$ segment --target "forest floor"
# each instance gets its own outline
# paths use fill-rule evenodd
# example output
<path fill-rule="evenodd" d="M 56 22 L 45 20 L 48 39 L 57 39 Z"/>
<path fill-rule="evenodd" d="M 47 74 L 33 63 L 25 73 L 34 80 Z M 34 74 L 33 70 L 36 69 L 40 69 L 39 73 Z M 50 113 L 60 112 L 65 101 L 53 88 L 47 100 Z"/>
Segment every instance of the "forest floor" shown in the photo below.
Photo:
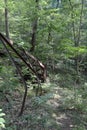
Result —
<path fill-rule="evenodd" d="M 63 88 L 62 88 L 56 85 L 55 87 L 52 87 L 50 92 L 45 94 L 45 95 L 38 97 L 32 97 L 28 95 L 26 101 L 24 112 L 22 116 L 18 118 L 18 114 L 20 110 L 21 106 L 21 102 L 23 95 L 17 90 L 13 91 L 11 95 L 7 94 L 5 98 L 3 98 L 0 104 L 3 106 L 3 111 L 5 112 L 6 116 L 5 115 L 6 125 L 6 130 L 84 130 L 82 129 L 81 128 L 81 123 L 83 123 L 82 118 L 84 115 L 84 113 L 82 113 L 76 110 L 72 107 L 67 107 L 67 104 L 65 104 L 65 99 L 68 95 L 69 93 L 69 96 L 73 93 L 68 90 L 69 89 Z M 85 128 L 85 123 L 84 126 Z"/>

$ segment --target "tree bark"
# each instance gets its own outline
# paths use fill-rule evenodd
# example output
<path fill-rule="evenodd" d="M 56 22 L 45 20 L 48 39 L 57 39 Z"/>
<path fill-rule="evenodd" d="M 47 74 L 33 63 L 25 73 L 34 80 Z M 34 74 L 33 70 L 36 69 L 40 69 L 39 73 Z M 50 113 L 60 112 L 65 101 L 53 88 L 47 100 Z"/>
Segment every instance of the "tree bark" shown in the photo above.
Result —
<path fill-rule="evenodd" d="M 30 42 L 32 46 L 31 48 L 30 51 L 33 52 L 35 50 L 35 45 L 36 45 L 37 22 L 38 23 L 38 17 L 37 14 L 36 15 L 34 21 L 33 21 L 33 27 L 32 27 L 32 37 L 31 37 L 31 42 Z M 36 11 L 38 9 L 38 2 L 39 2 L 39 0 L 36 0 Z M 37 12 L 36 12 L 37 13 Z"/>
<path fill-rule="evenodd" d="M 10 39 L 9 34 L 9 28 L 8 15 L 8 11 L 7 2 L 9 1 L 5 0 L 4 0 L 5 4 L 5 28 L 6 36 L 9 40 Z"/>

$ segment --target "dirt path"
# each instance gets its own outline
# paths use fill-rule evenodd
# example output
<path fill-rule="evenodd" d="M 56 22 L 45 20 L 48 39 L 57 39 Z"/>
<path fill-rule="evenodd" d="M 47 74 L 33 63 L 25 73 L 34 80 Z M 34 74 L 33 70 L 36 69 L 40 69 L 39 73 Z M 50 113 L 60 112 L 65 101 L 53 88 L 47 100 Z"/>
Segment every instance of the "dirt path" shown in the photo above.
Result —
<path fill-rule="evenodd" d="M 71 113 L 68 111 L 64 109 L 63 108 L 62 104 L 62 100 L 64 97 L 63 96 L 63 92 L 64 90 L 58 87 L 58 88 L 53 89 L 54 97 L 54 98 L 48 101 L 48 105 L 49 103 L 52 107 L 54 111 L 53 116 L 55 121 L 58 125 L 59 126 L 58 130 L 72 130 L 73 128 L 73 121 L 71 117 L 70 118 Z M 56 128 L 55 130 L 57 130 Z"/>

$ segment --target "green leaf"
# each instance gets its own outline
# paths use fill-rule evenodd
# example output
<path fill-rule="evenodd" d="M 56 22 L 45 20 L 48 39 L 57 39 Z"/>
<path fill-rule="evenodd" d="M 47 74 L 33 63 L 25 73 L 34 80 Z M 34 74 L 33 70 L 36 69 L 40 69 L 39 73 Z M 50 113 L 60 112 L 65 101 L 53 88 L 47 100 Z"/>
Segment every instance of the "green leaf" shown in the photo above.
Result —
<path fill-rule="evenodd" d="M 5 115 L 4 113 L 0 113 L 0 117 L 1 117 Z"/>

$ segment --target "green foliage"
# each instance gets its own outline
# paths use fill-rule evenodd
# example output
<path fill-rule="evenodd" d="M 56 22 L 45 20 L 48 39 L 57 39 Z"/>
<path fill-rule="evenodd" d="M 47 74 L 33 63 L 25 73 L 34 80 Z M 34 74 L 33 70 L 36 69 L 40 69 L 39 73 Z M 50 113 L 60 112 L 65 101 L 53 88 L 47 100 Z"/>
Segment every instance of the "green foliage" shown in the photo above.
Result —
<path fill-rule="evenodd" d="M 63 104 L 66 110 L 67 109 L 74 109 L 78 111 L 79 112 L 86 112 L 87 114 L 87 106 L 84 104 L 86 104 L 87 96 L 87 84 L 85 83 L 84 85 L 80 87 L 80 85 L 78 90 L 78 86 L 71 86 L 71 90 L 69 90 L 67 91 L 66 89 L 66 94 L 64 94 L 68 96 L 64 97 L 66 98 L 62 100 L 64 100 L 63 103 Z"/>
<path fill-rule="evenodd" d="M 42 62 L 46 64 L 47 69 L 47 73 L 50 78 L 51 83 L 47 84 L 47 83 L 41 86 L 49 91 L 49 92 L 56 87 L 60 86 L 63 92 L 62 106 L 66 109 L 73 110 L 80 114 L 85 112 L 87 116 L 87 106 L 84 104 L 87 104 L 87 75 L 87 20 L 87 2 L 83 0 L 83 11 L 82 8 L 82 0 L 60 0 L 58 6 L 57 0 L 39 0 L 38 8 L 34 0 L 8 0 L 8 14 L 9 27 L 10 37 L 14 42 L 13 46 L 21 53 L 18 48 L 22 47 L 26 50 L 29 51 L 31 47 L 31 41 L 33 29 L 33 25 L 36 18 L 37 18 L 37 26 L 35 44 L 35 50 L 33 53 L 38 59 L 42 60 Z M 16 71 L 9 61 L 8 56 L 4 57 L 0 56 L 0 91 L 7 91 L 14 90 L 14 88 L 19 86 L 19 81 L 17 76 Z M 42 119 L 39 115 L 41 114 L 33 115 L 31 114 L 24 118 L 29 121 L 32 125 L 36 125 L 40 123 L 46 129 L 50 129 L 51 121 L 47 118 L 52 118 L 46 114 Z M 33 108 L 37 109 L 42 106 L 46 108 L 46 102 L 54 96 L 48 93 L 43 96 L 39 97 L 35 97 L 31 99 Z M 0 29 L 5 35 L 4 16 L 4 12 L 5 6 L 3 0 L 0 0 Z M 75 124 L 75 128 L 72 130 L 85 130 L 84 122 L 87 122 L 86 115 L 81 125 Z M 12 127 L 8 126 L 8 130 L 13 130 L 20 129 L 14 124 Z M 29 74 L 26 68 L 22 66 L 22 73 L 25 75 Z M 0 53 L 4 50 L 0 41 Z M 35 77 L 31 73 L 31 80 L 33 81 Z M 30 81 L 27 81 L 27 84 L 32 88 Z M 18 60 L 14 53 L 13 57 Z M 77 79 L 79 79 L 79 83 L 76 83 Z M 0 119 L 1 120 L 4 124 L 4 119 Z M 75 117 L 76 121 L 80 120 Z M 19 60 L 18 64 L 19 62 L 22 65 Z M 23 128 L 26 129 L 28 128 Z M 59 128 L 54 128 L 57 129 Z"/>
<path fill-rule="evenodd" d="M 4 121 L 3 116 L 6 114 L 2 113 L 2 110 L 0 109 L 0 128 L 5 128 L 5 119 Z"/>
<path fill-rule="evenodd" d="M 49 99 L 53 97 L 53 94 L 46 94 L 46 95 L 38 97 L 33 98 L 32 101 L 32 102 L 34 106 L 34 108 L 40 106 L 40 105 L 44 105 Z"/>
<path fill-rule="evenodd" d="M 7 90 L 7 91 L 10 90 L 14 89 L 18 83 L 18 77 L 17 77 L 14 75 L 15 71 L 11 66 L 1 66 L 0 71 L 1 75 L 0 73 L 0 90 L 4 91 L 3 92 Z"/>

